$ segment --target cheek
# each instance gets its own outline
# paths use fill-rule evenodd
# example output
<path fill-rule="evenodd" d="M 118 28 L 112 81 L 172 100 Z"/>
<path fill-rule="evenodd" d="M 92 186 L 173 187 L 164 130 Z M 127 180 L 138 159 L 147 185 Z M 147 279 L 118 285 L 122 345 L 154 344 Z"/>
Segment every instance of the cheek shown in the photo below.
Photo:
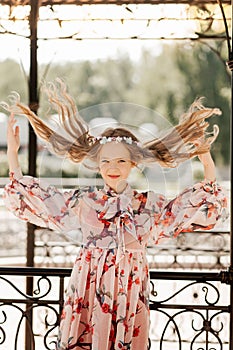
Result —
<path fill-rule="evenodd" d="M 101 167 L 100 169 L 99 167 L 99 173 L 103 178 L 105 176 L 106 172 L 106 168 L 105 167 Z"/>
<path fill-rule="evenodd" d="M 98 171 L 101 176 L 103 173 L 103 169 L 101 168 L 99 168 L 99 171 Z"/>
<path fill-rule="evenodd" d="M 132 167 L 130 166 L 126 168 L 122 171 L 123 174 L 128 175 L 131 171 Z"/>

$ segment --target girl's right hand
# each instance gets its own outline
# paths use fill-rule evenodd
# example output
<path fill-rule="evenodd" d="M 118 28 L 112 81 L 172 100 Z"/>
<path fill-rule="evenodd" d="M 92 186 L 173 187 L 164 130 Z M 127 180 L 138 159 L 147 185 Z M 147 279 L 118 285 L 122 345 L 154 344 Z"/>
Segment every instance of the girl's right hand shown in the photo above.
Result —
<path fill-rule="evenodd" d="M 20 126 L 15 126 L 16 120 L 13 113 L 11 113 L 9 117 L 8 123 L 7 134 L 7 139 L 8 153 L 18 153 L 18 151 L 20 147 L 19 127 Z"/>

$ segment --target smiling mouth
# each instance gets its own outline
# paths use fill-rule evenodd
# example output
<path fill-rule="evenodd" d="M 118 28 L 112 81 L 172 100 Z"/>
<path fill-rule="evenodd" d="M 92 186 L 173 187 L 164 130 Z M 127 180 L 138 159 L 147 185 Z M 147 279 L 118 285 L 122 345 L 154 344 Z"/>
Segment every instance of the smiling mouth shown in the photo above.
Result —
<path fill-rule="evenodd" d="M 110 177 L 112 179 L 116 179 L 120 177 L 120 175 L 108 175 L 108 177 Z"/>

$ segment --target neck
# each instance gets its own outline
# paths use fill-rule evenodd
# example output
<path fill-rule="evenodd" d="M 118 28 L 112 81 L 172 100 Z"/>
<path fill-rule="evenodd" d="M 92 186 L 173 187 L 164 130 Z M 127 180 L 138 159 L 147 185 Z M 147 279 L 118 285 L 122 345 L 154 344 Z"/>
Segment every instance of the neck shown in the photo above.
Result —
<path fill-rule="evenodd" d="M 114 189 L 114 192 L 119 194 L 123 192 L 126 188 L 128 184 L 126 181 L 123 181 L 117 184 L 115 185 L 117 186 L 110 186 L 109 184 L 109 186 L 113 191 Z"/>

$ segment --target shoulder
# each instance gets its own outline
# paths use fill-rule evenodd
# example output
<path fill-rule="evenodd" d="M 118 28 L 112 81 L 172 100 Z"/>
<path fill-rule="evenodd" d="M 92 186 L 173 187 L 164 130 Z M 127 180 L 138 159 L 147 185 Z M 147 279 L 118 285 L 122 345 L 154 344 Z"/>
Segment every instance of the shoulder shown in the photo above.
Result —
<path fill-rule="evenodd" d="M 97 189 L 96 187 L 92 187 L 92 186 L 82 190 L 81 196 L 85 204 L 92 207 L 93 209 L 98 210 L 102 210 L 102 209 L 105 205 L 108 199 L 108 196 L 104 193 L 102 189 Z"/>
<path fill-rule="evenodd" d="M 74 202 L 76 203 L 76 201 L 89 196 L 89 194 L 93 193 L 93 188 L 88 186 L 84 186 L 86 187 L 81 187 L 75 188 L 71 190 L 64 190 L 64 196 L 67 202 L 69 203 Z"/>
<path fill-rule="evenodd" d="M 161 207 L 162 205 L 163 207 L 166 200 L 166 199 L 164 195 L 156 192 L 152 190 L 148 190 L 150 191 L 142 192 L 136 192 L 135 195 L 135 199 L 137 199 L 143 203 L 144 203 L 145 207 L 147 208 L 151 208 L 155 206 Z"/>

